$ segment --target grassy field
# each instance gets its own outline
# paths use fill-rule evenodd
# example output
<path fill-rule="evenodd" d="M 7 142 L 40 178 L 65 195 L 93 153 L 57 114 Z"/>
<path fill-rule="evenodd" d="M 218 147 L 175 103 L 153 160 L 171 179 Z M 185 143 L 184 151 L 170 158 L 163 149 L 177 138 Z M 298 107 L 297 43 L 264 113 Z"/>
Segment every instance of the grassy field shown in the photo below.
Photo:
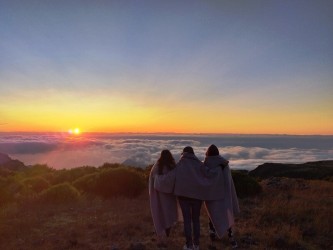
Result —
<path fill-rule="evenodd" d="M 136 198 L 114 198 L 107 200 L 86 197 L 74 202 L 70 202 L 60 205 L 47 205 L 28 201 L 9 204 L 0 208 L 0 249 L 22 249 L 26 250 L 49 249 L 156 249 L 156 239 L 150 214 L 148 193 L 146 191 Z M 272 178 L 260 182 L 264 192 L 257 196 L 240 200 L 241 214 L 237 219 L 235 227 L 235 235 L 240 245 L 239 249 L 333 249 L 333 183 L 328 181 L 289 179 L 284 178 Z M 182 249 L 184 242 L 181 222 L 173 228 L 169 242 L 169 249 Z M 201 219 L 202 225 L 201 249 L 207 250 L 210 243 L 208 233 L 207 216 L 203 208 Z M 227 239 L 225 238 L 216 243 L 217 249 L 230 249 Z"/>

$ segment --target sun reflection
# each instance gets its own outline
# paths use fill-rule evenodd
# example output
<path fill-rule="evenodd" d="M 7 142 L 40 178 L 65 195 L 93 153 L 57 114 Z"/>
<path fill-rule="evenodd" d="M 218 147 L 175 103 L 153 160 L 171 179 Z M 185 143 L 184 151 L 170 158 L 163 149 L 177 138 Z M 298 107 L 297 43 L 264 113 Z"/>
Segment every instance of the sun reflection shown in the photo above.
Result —
<path fill-rule="evenodd" d="M 73 129 L 69 129 L 68 132 L 69 134 L 74 135 L 79 135 L 81 132 L 79 128 L 75 128 Z"/>

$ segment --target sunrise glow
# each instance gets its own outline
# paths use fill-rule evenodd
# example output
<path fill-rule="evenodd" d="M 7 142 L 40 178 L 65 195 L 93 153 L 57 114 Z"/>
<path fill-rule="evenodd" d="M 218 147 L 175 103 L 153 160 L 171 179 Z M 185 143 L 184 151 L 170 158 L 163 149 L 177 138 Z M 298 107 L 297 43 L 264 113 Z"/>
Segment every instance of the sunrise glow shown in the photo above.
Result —
<path fill-rule="evenodd" d="M 75 129 L 70 129 L 69 128 L 68 133 L 72 135 L 72 134 L 75 135 L 79 135 L 81 132 L 79 128 L 73 128 Z"/>
<path fill-rule="evenodd" d="M 285 134 L 333 134 L 333 87 L 332 83 L 333 19 L 331 8 L 320 1 L 310 1 L 300 4 L 293 1 L 270 1 L 263 5 L 236 1 L 201 1 L 188 5 L 178 1 L 102 1 L 65 4 L 59 1 L 24 2 L 19 4 L 14 1 L 5 1 L 0 9 L 0 22 L 2 26 L 0 76 L 0 132 L 67 132 L 73 136 L 81 133 L 79 126 L 86 132 L 195 133 Z"/>

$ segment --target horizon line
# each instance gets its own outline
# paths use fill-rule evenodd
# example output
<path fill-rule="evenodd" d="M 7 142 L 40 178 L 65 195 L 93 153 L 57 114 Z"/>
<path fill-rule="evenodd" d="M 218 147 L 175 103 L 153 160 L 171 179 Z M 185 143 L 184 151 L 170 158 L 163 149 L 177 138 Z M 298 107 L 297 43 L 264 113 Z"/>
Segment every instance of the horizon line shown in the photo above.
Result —
<path fill-rule="evenodd" d="M 107 132 L 87 131 L 81 131 L 80 135 L 81 134 L 114 134 L 123 135 L 127 134 L 148 135 L 221 135 L 240 136 L 244 135 L 249 136 L 333 136 L 333 134 L 306 134 L 272 133 L 225 133 L 215 132 L 217 133 L 211 132 Z M 30 134 L 36 133 L 39 134 L 53 133 L 54 134 L 68 134 L 68 131 L 0 131 L 0 133 L 5 134 L 15 133 Z"/>

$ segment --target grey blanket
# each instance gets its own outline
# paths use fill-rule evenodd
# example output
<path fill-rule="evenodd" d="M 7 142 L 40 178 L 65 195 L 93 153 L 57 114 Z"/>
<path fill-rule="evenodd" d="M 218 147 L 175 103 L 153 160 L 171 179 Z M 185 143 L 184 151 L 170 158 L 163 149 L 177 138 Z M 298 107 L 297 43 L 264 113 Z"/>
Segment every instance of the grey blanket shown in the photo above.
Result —
<path fill-rule="evenodd" d="M 224 196 L 222 199 L 210 200 L 205 200 L 205 206 L 214 226 L 219 237 L 222 237 L 229 227 L 230 228 L 234 223 L 234 216 L 238 215 L 240 211 L 236 192 L 231 173 L 229 166 L 228 166 L 223 169 L 220 166 L 221 163 L 226 162 L 224 158 L 220 156 L 210 156 L 205 158 L 204 163 L 208 167 L 208 172 L 212 174 L 213 178 L 216 176 L 220 176 L 220 184 L 223 190 Z"/>
<path fill-rule="evenodd" d="M 223 188 L 221 188 L 221 176 L 216 175 L 210 176 L 207 173 L 207 169 L 205 165 L 193 154 L 187 153 L 183 153 L 182 156 L 177 164 L 176 169 L 175 189 L 174 191 L 175 195 L 187 197 L 202 200 L 213 200 L 222 199 L 224 196 Z"/>
<path fill-rule="evenodd" d="M 150 205 L 153 222 L 156 234 L 159 236 L 165 236 L 166 232 L 164 231 L 168 228 L 172 227 L 178 220 L 178 216 L 177 201 L 176 196 L 172 192 L 168 193 L 157 191 L 154 187 L 155 178 L 159 177 L 157 174 L 158 166 L 159 165 L 155 164 L 152 169 L 150 173 L 149 180 L 149 187 Z M 166 190 L 170 188 L 170 177 L 166 182 L 167 187 L 163 187 L 163 182 L 159 182 L 163 189 Z M 168 172 L 164 170 L 164 174 L 168 175 Z"/>

